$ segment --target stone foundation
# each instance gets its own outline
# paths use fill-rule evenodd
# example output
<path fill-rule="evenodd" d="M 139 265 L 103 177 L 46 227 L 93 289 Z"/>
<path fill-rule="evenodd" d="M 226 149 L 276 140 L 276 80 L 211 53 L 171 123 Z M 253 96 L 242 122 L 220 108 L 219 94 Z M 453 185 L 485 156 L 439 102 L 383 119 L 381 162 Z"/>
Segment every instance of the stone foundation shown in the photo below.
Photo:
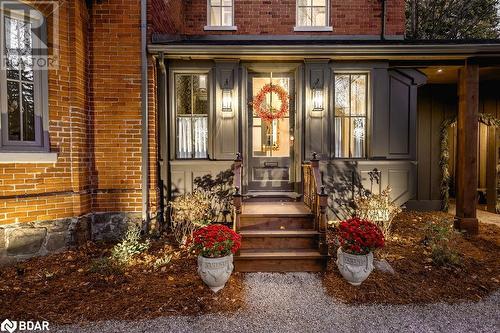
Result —
<path fill-rule="evenodd" d="M 30 223 L 18 223 L 6 225 L 0 225 L 0 264 L 7 264 L 27 259 L 36 256 L 45 255 L 62 251 L 70 247 L 79 246 L 90 240 L 95 241 L 118 241 L 126 231 L 130 225 L 141 225 L 141 219 L 140 214 L 114 213 L 99 213 L 97 214 L 90 214 L 79 217 L 70 218 Z"/>

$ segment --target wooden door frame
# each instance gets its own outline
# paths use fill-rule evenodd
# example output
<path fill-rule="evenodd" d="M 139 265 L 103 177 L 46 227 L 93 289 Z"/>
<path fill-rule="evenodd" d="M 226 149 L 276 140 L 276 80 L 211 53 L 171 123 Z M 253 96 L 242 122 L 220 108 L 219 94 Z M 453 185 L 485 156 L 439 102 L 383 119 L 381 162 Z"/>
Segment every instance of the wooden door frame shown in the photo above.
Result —
<path fill-rule="evenodd" d="M 248 187 L 249 165 L 248 146 L 248 114 L 249 110 L 248 99 L 248 86 L 249 72 L 266 73 L 264 72 L 288 73 L 295 78 L 295 115 L 294 134 L 295 140 L 293 152 L 294 157 L 291 167 L 291 178 L 294 183 L 293 188 L 295 192 L 301 193 L 301 162 L 303 158 L 304 145 L 303 144 L 303 123 L 304 119 L 303 110 L 303 98 L 304 82 L 303 63 L 297 62 L 284 62 L 280 63 L 258 62 L 242 62 L 240 69 L 241 72 L 239 85 L 240 89 L 240 106 L 241 144 L 240 149 L 243 153 L 242 193 L 248 193 Z"/>

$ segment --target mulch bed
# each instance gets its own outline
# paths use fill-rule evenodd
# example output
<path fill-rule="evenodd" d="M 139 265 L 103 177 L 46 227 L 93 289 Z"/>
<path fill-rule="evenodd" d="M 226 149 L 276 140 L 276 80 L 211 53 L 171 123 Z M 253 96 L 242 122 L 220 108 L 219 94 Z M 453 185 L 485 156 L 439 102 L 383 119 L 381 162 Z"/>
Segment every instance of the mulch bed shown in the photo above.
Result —
<path fill-rule="evenodd" d="M 374 270 L 361 286 L 357 287 L 351 285 L 345 281 L 338 271 L 335 263 L 336 257 L 336 250 L 334 246 L 335 230 L 329 228 L 328 235 L 332 257 L 327 272 L 323 276 L 323 282 L 328 294 L 345 303 L 354 304 L 377 303 L 388 304 L 428 303 L 445 302 L 450 303 L 464 301 L 478 301 L 500 288 L 500 228 L 490 224 L 480 224 L 480 232 L 478 236 L 464 236 L 460 234 L 451 240 L 450 245 L 461 257 L 461 264 L 441 267 L 433 264 L 429 247 L 425 241 L 427 224 L 431 221 L 436 224 L 446 224 L 446 219 L 451 219 L 450 215 L 442 213 L 403 212 L 395 218 L 391 235 L 386 242 L 386 246 L 375 254 L 375 259 L 386 259 L 397 273 L 393 275 Z"/>
<path fill-rule="evenodd" d="M 143 258 L 160 258 L 167 254 L 174 255 L 170 263 L 160 268 L 154 268 L 144 260 L 119 273 L 109 273 L 95 272 L 91 269 L 93 260 L 109 253 L 110 246 L 90 243 L 78 249 L 44 257 L 35 258 L 16 265 L 0 268 L 0 318 L 9 318 L 19 320 L 47 320 L 52 324 L 60 324 L 106 320 L 126 320 L 143 319 L 173 315 L 194 315 L 218 312 L 233 312 L 242 307 L 244 294 L 242 274 L 233 273 L 225 288 L 215 294 L 202 282 L 197 273 L 196 258 L 163 240 L 154 242 Z"/>

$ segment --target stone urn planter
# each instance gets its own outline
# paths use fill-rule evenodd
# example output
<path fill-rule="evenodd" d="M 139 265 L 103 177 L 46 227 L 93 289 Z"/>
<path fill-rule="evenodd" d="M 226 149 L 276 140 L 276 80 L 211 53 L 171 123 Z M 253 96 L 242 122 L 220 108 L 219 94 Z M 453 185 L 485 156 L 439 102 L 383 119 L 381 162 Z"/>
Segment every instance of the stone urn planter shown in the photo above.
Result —
<path fill-rule="evenodd" d="M 374 268 L 373 261 L 373 253 L 371 252 L 365 255 L 359 255 L 344 253 L 340 247 L 337 251 L 337 259 L 336 263 L 339 270 L 342 276 L 351 284 L 355 286 L 359 286 L 362 282 L 366 280 Z"/>
<path fill-rule="evenodd" d="M 233 264 L 233 255 L 231 254 L 225 257 L 217 258 L 207 258 L 200 255 L 198 257 L 198 273 L 202 279 L 213 292 L 217 292 L 223 288 L 231 275 L 234 267 Z"/>

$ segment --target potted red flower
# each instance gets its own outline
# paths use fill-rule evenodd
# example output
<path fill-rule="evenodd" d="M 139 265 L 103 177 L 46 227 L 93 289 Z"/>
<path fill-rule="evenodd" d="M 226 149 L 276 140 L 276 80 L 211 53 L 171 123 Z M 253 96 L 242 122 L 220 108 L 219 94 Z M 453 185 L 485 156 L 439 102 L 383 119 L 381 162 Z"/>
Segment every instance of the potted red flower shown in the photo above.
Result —
<path fill-rule="evenodd" d="M 226 226 L 214 224 L 201 228 L 193 233 L 192 247 L 198 255 L 198 273 L 203 280 L 215 293 L 224 287 L 233 270 L 233 255 L 239 250 L 241 243 L 241 236 Z"/>
<path fill-rule="evenodd" d="M 357 286 L 361 284 L 369 275 L 373 269 L 373 251 L 384 246 L 384 237 L 382 232 L 378 226 L 372 222 L 355 217 L 341 222 L 338 228 L 338 240 L 340 245 L 337 252 L 337 265 L 342 276 L 351 284 Z"/>

